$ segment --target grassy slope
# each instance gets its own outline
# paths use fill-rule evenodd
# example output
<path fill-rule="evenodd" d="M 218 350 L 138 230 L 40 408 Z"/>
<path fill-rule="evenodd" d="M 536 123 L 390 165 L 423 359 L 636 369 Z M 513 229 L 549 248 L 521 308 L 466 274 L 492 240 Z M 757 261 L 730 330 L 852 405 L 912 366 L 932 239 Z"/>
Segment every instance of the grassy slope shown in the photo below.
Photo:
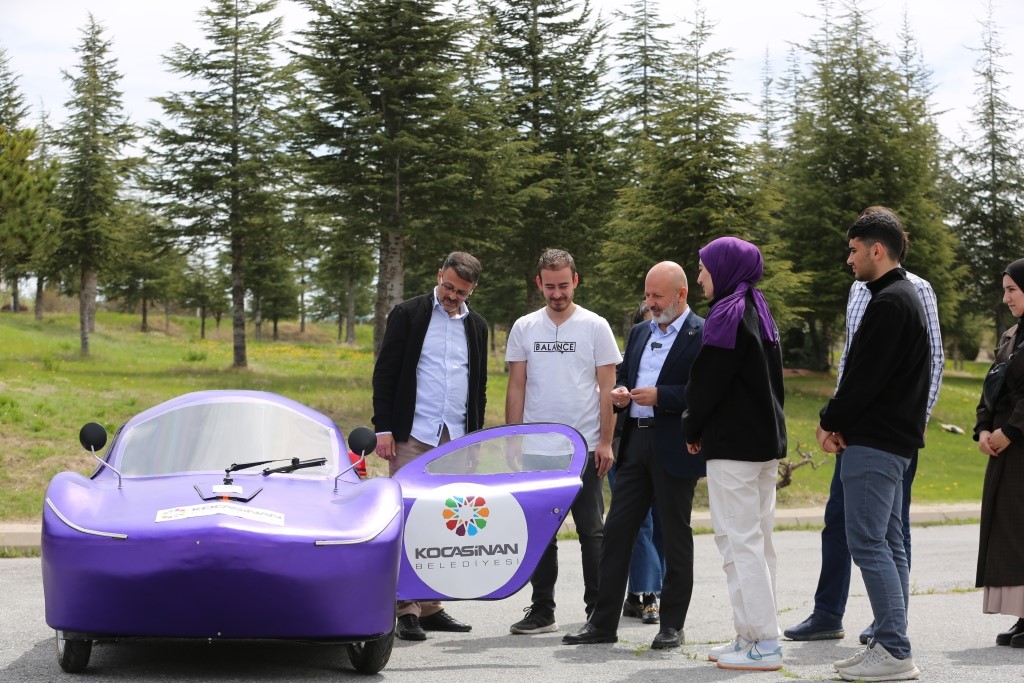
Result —
<path fill-rule="evenodd" d="M 207 340 L 198 340 L 198 320 L 172 317 L 166 328 L 164 317 L 151 318 L 152 332 L 138 333 L 139 317 L 100 312 L 91 342 L 92 355 L 86 359 L 79 357 L 77 316 L 53 313 L 40 323 L 26 315 L 0 314 L 0 520 L 37 519 L 46 485 L 53 474 L 66 469 L 90 472 L 95 461 L 78 445 L 77 433 L 83 423 L 96 420 L 112 431 L 135 413 L 181 393 L 203 389 L 239 388 L 276 391 L 330 415 L 346 433 L 356 426 L 370 424 L 371 328 L 359 326 L 356 347 L 335 344 L 336 329 L 312 324 L 300 335 L 295 324 L 282 325 L 282 341 L 255 342 L 250 329 L 248 350 L 249 370 L 232 370 L 231 335 L 228 321 L 218 330 L 208 325 Z M 939 423 L 952 423 L 970 431 L 984 367 L 973 363 L 964 374 L 948 372 L 922 453 L 914 500 L 924 502 L 979 500 L 985 462 L 970 437 L 942 431 Z M 820 374 L 799 374 L 787 378 L 787 411 L 791 458 L 797 458 L 796 448 L 813 454 L 817 469 L 806 466 L 795 471 L 793 484 L 779 491 L 779 506 L 801 506 L 825 501 L 832 470 L 832 458 L 813 449 L 817 411 L 834 388 L 834 379 Z M 507 378 L 503 372 L 503 350 L 500 346 L 491 360 L 486 424 L 501 423 Z M 384 474 L 381 461 L 373 458 L 371 473 Z"/>

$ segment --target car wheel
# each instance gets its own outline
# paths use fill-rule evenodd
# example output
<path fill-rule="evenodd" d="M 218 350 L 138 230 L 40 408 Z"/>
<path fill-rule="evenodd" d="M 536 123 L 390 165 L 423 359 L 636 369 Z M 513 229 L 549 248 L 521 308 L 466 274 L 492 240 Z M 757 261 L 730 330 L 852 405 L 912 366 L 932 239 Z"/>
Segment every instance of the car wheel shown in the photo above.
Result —
<path fill-rule="evenodd" d="M 56 635 L 56 641 L 57 661 L 63 671 L 70 673 L 77 673 L 83 671 L 87 666 L 91 655 L 92 641 L 85 639 L 67 639 L 64 632 L 57 630 Z"/>
<path fill-rule="evenodd" d="M 353 667 L 359 672 L 365 674 L 376 674 L 384 668 L 389 660 L 392 652 L 395 636 L 395 630 L 377 639 L 348 644 L 348 650 Z"/>

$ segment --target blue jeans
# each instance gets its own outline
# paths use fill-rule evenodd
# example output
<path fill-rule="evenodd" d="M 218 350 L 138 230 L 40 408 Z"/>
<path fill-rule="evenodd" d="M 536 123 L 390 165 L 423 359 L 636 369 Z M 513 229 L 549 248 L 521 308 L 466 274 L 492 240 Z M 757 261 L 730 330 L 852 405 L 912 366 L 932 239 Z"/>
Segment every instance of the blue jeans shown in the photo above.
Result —
<path fill-rule="evenodd" d="M 845 450 L 842 477 L 845 499 L 846 533 L 851 555 L 861 572 L 874 615 L 874 640 L 899 660 L 911 657 L 910 641 L 907 635 L 907 612 L 909 601 L 909 567 L 903 542 L 902 505 L 904 475 L 910 465 L 910 459 L 876 449 L 862 446 L 850 446 Z"/>
<path fill-rule="evenodd" d="M 844 490 L 841 477 L 844 454 L 836 454 L 834 474 L 831 481 L 830 492 L 824 513 L 824 528 L 821 533 L 822 543 L 821 547 L 822 559 L 819 580 L 814 598 L 814 611 L 841 622 L 845 613 L 851 577 L 851 557 L 847 542 Z M 911 458 L 909 467 L 904 475 L 902 487 L 902 522 L 905 552 L 909 569 L 911 563 L 911 544 L 910 515 L 911 491 L 919 459 L 916 454 Z"/>
<path fill-rule="evenodd" d="M 632 552 L 628 583 L 628 591 L 635 594 L 652 593 L 660 595 L 664 574 L 664 558 L 660 540 L 660 527 L 656 508 L 652 507 L 640 527 Z M 613 465 L 608 474 L 610 487 L 614 496 L 614 487 L 617 465 Z"/>

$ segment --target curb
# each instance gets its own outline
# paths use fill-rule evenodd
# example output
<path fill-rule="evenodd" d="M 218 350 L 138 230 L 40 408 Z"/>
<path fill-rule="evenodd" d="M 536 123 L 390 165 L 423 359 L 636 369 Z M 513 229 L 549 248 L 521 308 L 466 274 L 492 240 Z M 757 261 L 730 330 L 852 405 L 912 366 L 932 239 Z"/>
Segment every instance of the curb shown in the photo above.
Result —
<path fill-rule="evenodd" d="M 980 517 L 980 502 L 955 504 L 911 506 L 911 519 L 913 524 L 926 524 L 977 521 Z M 0 522 L 0 546 L 20 550 L 31 550 L 40 548 L 41 530 L 41 523 L 33 522 Z M 823 526 L 824 508 L 794 508 L 776 510 L 775 528 L 803 527 L 807 526 L 818 527 Z M 691 524 L 694 529 L 711 529 L 710 513 L 706 510 L 697 510 L 692 513 Z M 570 515 L 566 520 L 561 531 L 575 532 L 575 526 Z"/>

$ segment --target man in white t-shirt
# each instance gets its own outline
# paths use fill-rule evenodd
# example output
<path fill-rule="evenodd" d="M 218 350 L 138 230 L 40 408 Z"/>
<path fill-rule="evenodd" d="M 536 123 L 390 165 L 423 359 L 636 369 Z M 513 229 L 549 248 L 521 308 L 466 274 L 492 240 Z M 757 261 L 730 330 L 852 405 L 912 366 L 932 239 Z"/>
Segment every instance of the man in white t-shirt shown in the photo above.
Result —
<path fill-rule="evenodd" d="M 510 370 L 505 411 L 506 423 L 553 422 L 571 425 L 583 435 L 588 445 L 588 461 L 582 475 L 583 487 L 571 509 L 582 551 L 585 607 L 589 616 L 597 599 L 599 558 L 603 534 L 604 503 L 601 479 L 615 461 L 612 449 L 614 419 L 610 396 L 621 355 L 608 322 L 572 301 L 579 277 L 572 256 L 563 250 L 548 249 L 540 257 L 536 282 L 546 301 L 545 307 L 518 319 L 509 334 L 506 355 Z M 531 578 L 533 596 L 525 618 L 510 627 L 512 634 L 536 634 L 556 631 L 554 591 L 558 572 L 556 543 L 553 539 Z M 563 453 L 543 442 L 525 441 L 519 466 L 528 471 L 566 469 L 572 453 Z"/>

